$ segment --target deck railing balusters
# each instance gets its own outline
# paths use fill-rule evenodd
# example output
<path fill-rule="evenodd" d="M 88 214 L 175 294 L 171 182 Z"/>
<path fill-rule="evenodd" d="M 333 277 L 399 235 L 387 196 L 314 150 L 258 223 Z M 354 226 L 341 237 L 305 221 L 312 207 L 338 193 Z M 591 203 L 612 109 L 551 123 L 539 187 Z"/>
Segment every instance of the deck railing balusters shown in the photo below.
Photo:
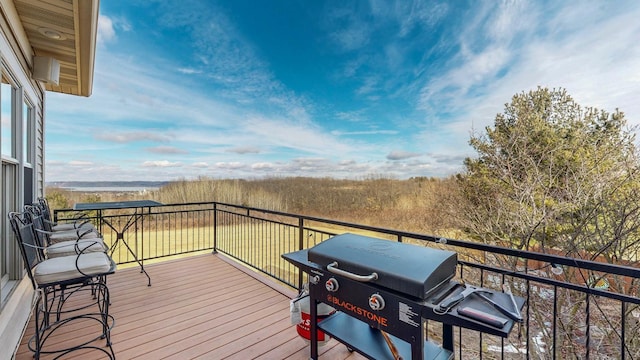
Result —
<path fill-rule="evenodd" d="M 629 305 L 640 305 L 640 299 L 634 292 L 632 284 L 640 279 L 640 270 L 631 266 L 623 266 L 483 244 L 299 215 L 214 202 L 173 204 L 156 207 L 152 213 L 144 213 L 139 229 L 143 261 L 153 259 L 202 251 L 224 254 L 292 287 L 301 288 L 305 277 L 279 256 L 283 253 L 311 247 L 339 233 L 365 231 L 372 236 L 403 242 L 459 251 L 460 278 L 470 283 L 494 286 L 496 281 L 503 283 L 509 278 L 511 291 L 528 299 L 522 325 L 517 325 L 513 337 L 497 340 L 489 336 L 474 335 L 467 331 L 457 330 L 457 355 L 462 359 L 469 342 L 467 336 L 476 336 L 479 356 L 493 357 L 483 352 L 492 344 L 502 347 L 493 355 L 504 358 L 513 358 L 512 350 L 527 358 L 556 358 L 560 355 L 564 356 L 563 341 L 569 341 L 576 357 L 589 357 L 604 351 L 620 350 L 608 356 L 622 358 L 639 358 L 640 347 L 626 337 L 626 327 L 632 325 L 625 316 L 633 316 Z M 563 277 L 546 273 L 552 264 L 581 271 L 590 271 L 618 277 L 617 287 L 604 290 L 588 284 L 582 279 L 571 279 L 565 272 Z M 130 214 L 105 212 L 88 213 L 96 225 L 101 225 L 100 218 L 108 218 L 110 223 L 123 225 Z M 577 307 L 573 310 L 584 318 L 581 326 L 566 326 L 568 321 L 575 321 L 567 314 L 569 303 L 576 298 L 584 299 L 584 307 Z M 127 252 L 117 251 L 113 258 L 120 263 L 131 263 L 135 261 Z M 72 215 L 72 209 L 54 210 L 54 219 L 61 222 Z M 101 227 L 106 243 L 114 243 L 117 233 L 108 227 Z M 583 327 L 584 342 L 575 341 L 576 335 L 565 330 Z M 609 309 L 617 302 L 620 306 L 619 320 L 616 315 L 618 310 Z"/>

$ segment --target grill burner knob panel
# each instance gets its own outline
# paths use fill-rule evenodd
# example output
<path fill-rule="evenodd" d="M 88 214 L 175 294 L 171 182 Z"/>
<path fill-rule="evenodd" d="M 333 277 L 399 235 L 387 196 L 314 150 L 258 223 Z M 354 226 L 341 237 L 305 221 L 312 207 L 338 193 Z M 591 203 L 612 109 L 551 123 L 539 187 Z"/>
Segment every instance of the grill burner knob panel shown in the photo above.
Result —
<path fill-rule="evenodd" d="M 330 292 L 335 292 L 339 289 L 339 285 L 338 281 L 334 278 L 333 277 L 329 279 L 325 282 L 325 284 L 326 290 Z"/>
<path fill-rule="evenodd" d="M 379 294 L 374 294 L 369 297 L 369 306 L 370 306 L 372 310 L 377 311 L 383 310 L 385 307 L 385 302 L 383 297 Z"/>

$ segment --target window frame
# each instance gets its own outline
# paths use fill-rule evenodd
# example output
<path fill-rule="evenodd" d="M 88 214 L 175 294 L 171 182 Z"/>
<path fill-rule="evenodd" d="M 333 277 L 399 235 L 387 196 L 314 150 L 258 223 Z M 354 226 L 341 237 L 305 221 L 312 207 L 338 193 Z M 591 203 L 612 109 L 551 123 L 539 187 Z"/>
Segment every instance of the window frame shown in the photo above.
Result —
<path fill-rule="evenodd" d="M 24 274 L 21 258 L 8 219 L 8 213 L 12 211 L 18 211 L 21 205 L 24 192 L 23 185 L 23 169 L 21 165 L 23 161 L 23 125 L 22 106 L 24 95 L 24 90 L 14 76 L 5 61 L 1 58 L 0 69 L 0 75 L 2 79 L 2 86 L 8 84 L 11 88 L 10 94 L 11 100 L 7 102 L 10 106 L 11 135 L 9 139 L 11 143 L 11 154 L 6 154 L 0 151 L 0 159 L 2 167 L 0 174 L 0 189 L 1 193 L 0 202 L 0 225 L 0 310 L 4 305 L 12 290 L 22 278 Z M 0 127 L 0 143 L 4 140 L 2 136 L 3 127 Z M 0 98 L 0 114 L 2 114 L 3 99 Z"/>
<path fill-rule="evenodd" d="M 35 155 L 36 145 L 35 147 L 36 140 L 35 107 L 27 95 L 22 91 L 22 125 L 20 131 L 22 135 L 21 158 L 23 165 L 31 168 L 35 168 Z"/>

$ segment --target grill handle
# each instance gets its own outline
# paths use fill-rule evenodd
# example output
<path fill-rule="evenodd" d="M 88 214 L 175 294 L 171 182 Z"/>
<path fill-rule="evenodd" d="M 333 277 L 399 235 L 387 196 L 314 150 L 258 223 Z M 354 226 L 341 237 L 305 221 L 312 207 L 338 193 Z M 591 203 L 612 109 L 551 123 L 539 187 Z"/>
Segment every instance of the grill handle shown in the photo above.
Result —
<path fill-rule="evenodd" d="M 335 261 L 327 265 L 327 270 L 332 273 L 343 276 L 347 278 L 355 281 L 364 282 L 370 282 L 378 279 L 378 274 L 375 272 L 373 272 L 369 275 L 358 275 L 338 268 L 338 263 Z"/>

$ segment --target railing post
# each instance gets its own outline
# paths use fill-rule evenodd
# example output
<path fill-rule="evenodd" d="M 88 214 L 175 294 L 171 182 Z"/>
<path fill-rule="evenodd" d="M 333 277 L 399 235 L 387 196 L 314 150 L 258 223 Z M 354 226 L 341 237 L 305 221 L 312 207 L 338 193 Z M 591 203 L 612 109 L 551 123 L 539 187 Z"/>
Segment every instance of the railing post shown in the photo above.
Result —
<path fill-rule="evenodd" d="M 299 218 L 298 225 L 298 237 L 299 241 L 298 242 L 298 246 L 297 250 L 303 250 L 304 248 L 304 230 L 303 232 L 304 226 L 304 220 L 303 218 Z"/>
<path fill-rule="evenodd" d="M 303 250 L 304 248 L 304 219 L 301 217 L 299 217 L 298 222 L 298 249 L 296 250 Z M 302 289 L 303 285 L 303 272 L 298 269 L 298 289 Z"/>
<path fill-rule="evenodd" d="M 214 202 L 213 205 L 214 216 L 213 221 L 213 249 L 212 254 L 217 254 L 217 203 Z"/>

